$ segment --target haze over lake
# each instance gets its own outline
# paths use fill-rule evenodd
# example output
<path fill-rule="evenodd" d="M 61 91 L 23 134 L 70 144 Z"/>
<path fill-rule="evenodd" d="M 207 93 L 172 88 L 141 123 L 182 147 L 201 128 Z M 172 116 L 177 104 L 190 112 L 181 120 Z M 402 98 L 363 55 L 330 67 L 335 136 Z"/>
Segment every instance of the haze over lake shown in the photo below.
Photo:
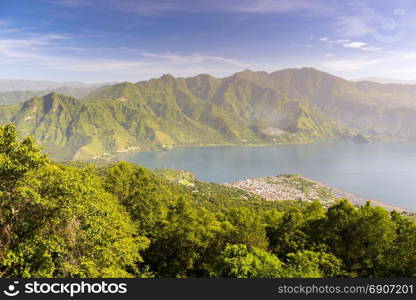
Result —
<path fill-rule="evenodd" d="M 165 168 L 182 169 L 192 172 L 201 180 L 219 183 L 229 182 L 247 178 L 270 176 L 287 173 L 292 174 L 298 174 L 346 191 L 362 197 L 381 201 L 388 204 L 410 209 L 416 211 L 416 142 L 412 141 L 388 142 L 382 142 L 363 144 L 350 141 L 336 141 L 332 140 L 310 144 L 306 144 L 259 147 L 240 147 L 236 146 L 226 147 L 198 147 L 176 148 L 168 151 L 142 152 L 125 155 L 119 158 L 151 168 Z"/>

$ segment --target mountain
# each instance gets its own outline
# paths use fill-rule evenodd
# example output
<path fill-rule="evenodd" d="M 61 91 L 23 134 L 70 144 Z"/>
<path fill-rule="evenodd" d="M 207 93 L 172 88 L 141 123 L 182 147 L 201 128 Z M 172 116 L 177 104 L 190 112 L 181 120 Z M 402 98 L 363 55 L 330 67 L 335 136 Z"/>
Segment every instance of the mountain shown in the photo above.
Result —
<path fill-rule="evenodd" d="M 416 111 L 416 85 L 380 84 L 369 82 L 353 82 L 311 68 L 289 69 L 268 74 L 268 87 L 279 91 L 292 100 L 302 103 L 306 103 L 317 111 L 345 126 L 368 135 L 388 137 L 407 138 L 413 135 L 413 131 L 416 125 L 415 115 Z"/>
<path fill-rule="evenodd" d="M 0 105 L 12 105 L 22 103 L 30 98 L 43 96 L 54 91 L 58 93 L 78 98 L 83 98 L 89 93 L 102 85 L 95 84 L 87 87 L 71 87 L 65 86 L 52 89 L 40 90 L 21 90 L 0 92 Z"/>
<path fill-rule="evenodd" d="M 310 68 L 290 69 L 270 73 L 246 70 L 225 78 L 217 78 L 204 74 L 189 78 L 175 78 L 168 74 L 156 79 L 134 83 L 125 82 L 106 86 L 90 91 L 82 101 L 53 92 L 43 97 L 34 97 L 20 105 L 0 107 L 0 123 L 15 122 L 22 135 L 33 135 L 55 159 L 89 159 L 132 150 L 165 149 L 173 146 L 210 145 L 240 145 L 306 142 L 324 138 L 352 137 L 358 134 L 379 138 L 412 138 L 416 128 L 416 86 L 391 84 L 385 85 L 369 82 L 353 82 Z"/>
<path fill-rule="evenodd" d="M 55 89 L 63 87 L 72 88 L 89 88 L 94 87 L 96 88 L 104 84 L 90 84 L 76 81 L 66 82 L 44 81 L 37 81 L 21 79 L 0 79 L 0 92 L 21 91 L 39 91 Z"/>
<path fill-rule="evenodd" d="M 416 84 L 416 81 L 414 80 L 407 80 L 397 79 L 378 77 L 366 77 L 364 78 L 363 78 L 355 80 L 353 81 L 369 81 L 377 83 L 386 84 Z"/>

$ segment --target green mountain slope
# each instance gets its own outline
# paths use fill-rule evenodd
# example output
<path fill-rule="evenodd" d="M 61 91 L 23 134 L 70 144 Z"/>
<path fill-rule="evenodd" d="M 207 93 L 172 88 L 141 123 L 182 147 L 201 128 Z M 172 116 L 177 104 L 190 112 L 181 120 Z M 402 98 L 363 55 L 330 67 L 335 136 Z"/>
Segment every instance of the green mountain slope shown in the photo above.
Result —
<path fill-rule="evenodd" d="M 317 139 L 349 136 L 359 133 L 386 138 L 413 138 L 416 127 L 416 86 L 406 85 L 386 85 L 367 82 L 351 82 L 311 68 L 284 70 L 272 73 L 245 71 L 220 79 L 204 74 L 189 78 L 175 78 L 168 74 L 160 78 L 134 83 L 126 82 L 102 87 L 92 91 L 81 101 L 54 92 L 45 96 L 33 98 L 20 105 L 0 107 L 0 123 L 14 122 L 23 135 L 32 135 L 56 159 L 89 159 L 125 151 L 168 148 L 173 146 L 289 143 L 298 142 L 309 142 Z"/>

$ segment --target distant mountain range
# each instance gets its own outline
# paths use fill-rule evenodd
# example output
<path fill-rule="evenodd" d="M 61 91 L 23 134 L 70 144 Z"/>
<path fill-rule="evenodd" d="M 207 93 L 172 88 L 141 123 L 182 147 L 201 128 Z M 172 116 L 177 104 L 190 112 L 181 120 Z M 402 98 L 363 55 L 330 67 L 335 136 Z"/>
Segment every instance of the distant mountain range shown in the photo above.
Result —
<path fill-rule="evenodd" d="M 89 159 L 133 150 L 164 149 L 174 146 L 213 145 L 249 145 L 308 142 L 325 138 L 344 138 L 360 134 L 367 137 L 381 139 L 413 138 L 416 131 L 416 85 L 381 84 L 370 82 L 353 82 L 310 68 L 288 69 L 272 73 L 244 71 L 225 78 L 217 78 L 204 74 L 189 78 L 175 78 L 168 74 L 160 78 L 134 83 L 125 82 L 93 89 L 79 99 L 53 92 L 41 97 L 34 97 L 21 104 L 0 107 L 0 123 L 14 122 L 22 135 L 33 135 L 55 159 Z"/>
<path fill-rule="evenodd" d="M 98 85 L 93 85 L 89 87 L 64 87 L 52 88 L 44 90 L 22 90 L 12 91 L 0 92 L 0 105 L 12 105 L 22 103 L 27 100 L 34 97 L 40 97 L 50 93 L 55 92 L 78 98 L 82 98 L 89 94 L 92 91 L 104 85 L 100 85 L 96 84 Z"/>
<path fill-rule="evenodd" d="M 38 91 L 54 89 L 65 87 L 70 88 L 89 88 L 94 87 L 96 88 L 105 84 L 89 84 L 81 82 L 74 81 L 68 82 L 41 81 L 28 80 L 22 79 L 0 79 L 0 92 L 21 91 Z"/>
<path fill-rule="evenodd" d="M 356 81 L 369 81 L 377 83 L 388 84 L 392 84 L 390 83 L 397 84 L 416 84 L 416 80 L 405 80 L 388 78 L 378 77 L 365 77 L 367 78 L 363 78 L 355 80 Z"/>
<path fill-rule="evenodd" d="M 81 82 L 64 82 L 42 81 L 38 81 L 14 79 L 0 79 L 0 105 L 12 105 L 21 103 L 33 97 L 38 97 L 43 96 L 54 91 L 59 93 L 78 98 L 84 97 L 93 90 L 105 85 L 114 84 L 116 83 L 99 83 L 89 84 Z"/>

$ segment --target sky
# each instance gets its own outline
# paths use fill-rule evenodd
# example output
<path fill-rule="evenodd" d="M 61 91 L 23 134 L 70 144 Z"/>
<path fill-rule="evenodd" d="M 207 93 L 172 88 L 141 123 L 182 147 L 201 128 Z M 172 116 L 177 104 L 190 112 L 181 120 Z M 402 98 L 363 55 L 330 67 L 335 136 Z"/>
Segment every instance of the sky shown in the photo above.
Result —
<path fill-rule="evenodd" d="M 407 80 L 416 80 L 416 0 L 370 0 L 366 1 L 340 0 L 35 0 L 0 0 L 0 79 L 19 79 L 93 82 L 126 81 L 136 82 L 169 73 L 175 76 L 188 77 L 203 73 L 221 77 L 246 69 L 267 71 L 271 72 L 286 68 L 313 67 L 349 79 L 380 77 Z"/>

